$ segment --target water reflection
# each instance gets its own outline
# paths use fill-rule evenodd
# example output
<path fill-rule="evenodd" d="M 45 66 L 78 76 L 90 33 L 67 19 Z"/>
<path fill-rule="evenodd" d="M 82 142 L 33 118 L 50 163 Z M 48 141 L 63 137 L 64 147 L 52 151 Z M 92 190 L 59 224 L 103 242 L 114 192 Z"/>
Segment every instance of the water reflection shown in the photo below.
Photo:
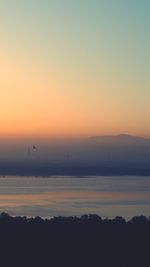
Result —
<path fill-rule="evenodd" d="M 32 178 L 34 177 L 7 177 L 3 178 L 0 178 L 0 211 L 6 211 L 13 215 L 41 216 L 48 217 L 62 215 L 66 216 L 73 215 L 80 215 L 84 213 L 96 213 L 105 217 L 110 217 L 118 215 L 129 217 L 140 214 L 149 215 L 150 201 L 150 177 L 88 177 L 84 178 L 70 177 Z"/>

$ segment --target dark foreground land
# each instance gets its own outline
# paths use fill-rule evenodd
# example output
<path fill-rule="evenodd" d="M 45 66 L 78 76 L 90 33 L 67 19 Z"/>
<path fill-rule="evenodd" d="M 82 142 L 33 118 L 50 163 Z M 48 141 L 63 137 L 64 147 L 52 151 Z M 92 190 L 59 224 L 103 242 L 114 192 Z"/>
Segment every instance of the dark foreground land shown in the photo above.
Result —
<path fill-rule="evenodd" d="M 80 266 L 103 267 L 109 266 L 118 267 L 143 267 L 150 266 L 150 220 L 143 216 L 135 217 L 127 222 L 121 217 L 117 217 L 112 220 L 104 219 L 103 221 L 98 215 L 85 215 L 80 218 L 74 217 L 59 217 L 48 220 L 39 218 L 29 219 L 25 217 L 11 217 L 7 214 L 3 213 L 0 216 L 0 266 L 49 266 L 53 267 L 57 266 L 64 267 L 62 266 L 76 267 Z"/>

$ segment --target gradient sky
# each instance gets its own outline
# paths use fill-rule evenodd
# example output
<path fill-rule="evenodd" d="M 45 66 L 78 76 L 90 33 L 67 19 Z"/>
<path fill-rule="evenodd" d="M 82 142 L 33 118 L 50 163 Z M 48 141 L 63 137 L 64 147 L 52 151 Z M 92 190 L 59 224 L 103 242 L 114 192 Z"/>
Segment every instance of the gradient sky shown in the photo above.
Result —
<path fill-rule="evenodd" d="M 71 135 L 93 135 L 127 133 L 146 136 L 150 136 L 150 49 L 150 15 L 150 0 L 0 0 L 0 136 L 25 135 L 48 135 L 52 136 Z"/>

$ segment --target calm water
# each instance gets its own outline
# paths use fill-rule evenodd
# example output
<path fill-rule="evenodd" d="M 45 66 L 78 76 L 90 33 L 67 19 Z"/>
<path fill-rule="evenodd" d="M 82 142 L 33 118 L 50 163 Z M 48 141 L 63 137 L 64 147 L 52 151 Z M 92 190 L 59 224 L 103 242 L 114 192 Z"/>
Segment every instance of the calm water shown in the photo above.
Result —
<path fill-rule="evenodd" d="M 0 212 L 5 211 L 12 215 L 40 216 L 47 217 L 61 215 L 65 216 L 87 214 L 92 213 L 96 213 L 104 217 L 114 217 L 117 215 L 121 215 L 127 218 L 137 215 L 143 214 L 149 217 L 150 213 L 150 177 L 88 177 L 84 178 L 70 177 L 53 177 L 49 178 L 19 177 L 7 177 L 3 178 L 0 178 Z"/>

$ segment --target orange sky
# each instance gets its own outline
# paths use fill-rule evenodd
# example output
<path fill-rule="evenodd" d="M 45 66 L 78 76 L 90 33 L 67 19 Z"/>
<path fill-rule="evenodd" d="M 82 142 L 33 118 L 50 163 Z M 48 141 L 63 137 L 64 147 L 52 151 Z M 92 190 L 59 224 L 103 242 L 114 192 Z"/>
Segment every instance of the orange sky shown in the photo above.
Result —
<path fill-rule="evenodd" d="M 0 136 L 48 136 L 84 136 L 125 133 L 150 137 L 150 125 L 149 121 L 150 115 L 149 101 L 150 97 L 149 64 L 149 51 L 150 39 L 147 35 L 146 24 L 142 24 L 144 19 L 149 19 L 149 15 L 145 11 L 143 19 L 141 15 L 141 9 L 138 5 L 132 14 L 128 12 L 131 3 L 127 1 L 126 4 L 105 5 L 96 2 L 92 6 L 89 2 L 82 4 L 78 0 L 73 8 L 65 2 L 63 6 L 61 1 L 48 3 L 39 1 L 38 5 L 25 1 L 18 4 L 3 3 L 0 12 L 2 29 L 0 43 Z M 117 8 L 120 8 L 121 17 L 116 16 Z"/>

